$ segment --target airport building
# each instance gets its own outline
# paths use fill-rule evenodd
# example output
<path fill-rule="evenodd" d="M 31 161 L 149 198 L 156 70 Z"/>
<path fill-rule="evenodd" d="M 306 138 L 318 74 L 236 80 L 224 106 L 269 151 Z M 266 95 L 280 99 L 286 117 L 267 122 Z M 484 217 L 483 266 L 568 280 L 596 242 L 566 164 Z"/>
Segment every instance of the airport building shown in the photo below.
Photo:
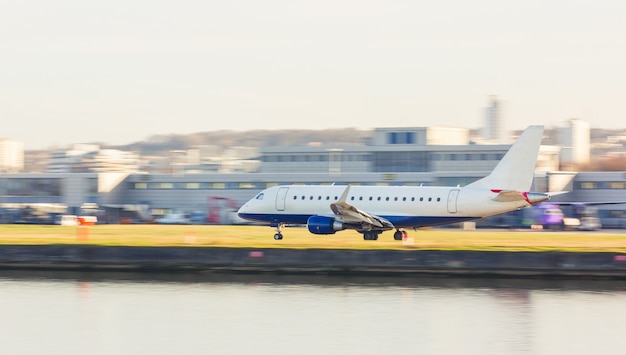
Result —
<path fill-rule="evenodd" d="M 24 152 L 23 143 L 15 140 L 9 139 L 0 139 L 0 173 L 5 172 L 19 172 L 23 171 L 24 167 Z"/>
<path fill-rule="evenodd" d="M 502 116 L 502 106 L 500 101 L 496 95 L 491 95 L 489 98 L 489 106 L 485 110 L 485 124 L 483 128 L 483 138 L 487 141 L 500 144 L 505 142 L 505 133 L 504 124 Z"/>
<path fill-rule="evenodd" d="M 565 126 L 560 128 L 559 133 L 559 137 L 558 144 L 562 147 L 560 159 L 563 165 L 567 166 L 588 164 L 590 160 L 590 125 L 588 122 L 578 119 L 572 119 L 567 122 Z"/>
<path fill-rule="evenodd" d="M 5 223 L 14 223 L 24 217 L 19 212 L 25 208 L 39 211 L 39 214 L 84 214 L 96 206 L 101 214 L 100 221 L 106 223 L 135 222 L 175 212 L 198 216 L 197 223 L 232 223 L 236 221 L 235 211 L 239 206 L 265 188 L 286 184 L 316 184 L 417 186 L 438 185 L 454 186 L 456 181 L 463 181 L 462 186 L 483 176 L 488 172 L 457 172 L 451 173 L 354 173 L 335 174 L 323 173 L 285 174 L 281 173 L 191 174 L 124 174 L 120 173 L 12 174 L 0 174 L 0 220 Z M 553 200 L 584 202 L 626 201 L 626 172 L 536 172 L 533 191 L 571 191 Z M 626 205 L 598 206 L 603 225 L 618 228 L 626 228 Z"/>
<path fill-rule="evenodd" d="M 268 147 L 260 149 L 262 163 L 260 173 L 317 173 L 322 172 L 330 174 L 353 173 L 429 173 L 442 174 L 473 171 L 482 172 L 491 171 L 511 146 L 507 144 L 471 144 L 468 130 L 462 128 L 431 127 L 427 128 L 382 128 L 376 129 L 369 144 L 360 146 L 332 146 Z M 542 146 L 538 162 L 538 171 L 556 171 L 559 167 L 559 148 L 554 146 Z M 453 185 L 467 183 L 467 181 L 459 181 Z"/>
<path fill-rule="evenodd" d="M 70 150 L 56 150 L 51 152 L 48 163 L 47 172 L 54 173 L 76 173 L 99 172 L 121 172 L 130 173 L 139 171 L 139 156 L 133 153 L 112 149 L 100 149 L 100 145 L 86 144 L 75 144 Z"/>
<path fill-rule="evenodd" d="M 51 170 L 56 173 L 14 173 L 0 174 L 0 220 L 6 223 L 20 221 L 27 223 L 41 222 L 44 215 L 99 213 L 101 223 L 112 223 L 141 221 L 171 213 L 183 213 L 194 217 L 196 223 L 232 223 L 238 221 L 235 213 L 238 207 L 264 189 L 272 186 L 288 184 L 302 184 L 464 186 L 488 174 L 509 149 L 510 145 L 500 144 L 472 144 L 465 129 L 437 128 L 386 128 L 376 130 L 367 145 L 353 146 L 326 146 L 266 147 L 257 151 L 233 151 L 232 165 L 236 167 L 238 158 L 258 164 L 256 169 L 243 169 L 233 168 L 230 172 L 222 167 L 211 172 L 204 170 L 213 162 L 202 158 L 211 155 L 210 151 L 189 156 L 189 152 L 181 153 L 181 165 L 170 163 L 170 173 L 144 173 L 131 170 L 134 163 L 113 166 L 110 159 L 102 166 L 96 157 L 102 154 L 100 150 L 79 146 L 76 154 L 66 153 L 52 159 Z M 536 168 L 533 190 L 538 192 L 557 191 L 572 191 L 568 195 L 559 196 L 560 200 L 588 202 L 626 200 L 626 173 L 589 173 L 559 172 L 559 146 L 541 146 Z M 625 216 L 626 205 L 605 206 L 607 218 L 620 219 L 616 216 Z"/>

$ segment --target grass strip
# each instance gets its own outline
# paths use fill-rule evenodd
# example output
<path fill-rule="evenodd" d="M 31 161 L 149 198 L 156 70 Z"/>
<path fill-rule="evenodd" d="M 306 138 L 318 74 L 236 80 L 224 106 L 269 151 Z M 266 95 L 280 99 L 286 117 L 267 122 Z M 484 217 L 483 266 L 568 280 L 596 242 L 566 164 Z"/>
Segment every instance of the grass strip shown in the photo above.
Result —
<path fill-rule="evenodd" d="M 584 252 L 607 252 L 626 253 L 626 233 L 606 231 L 600 232 L 562 232 L 490 230 L 463 231 L 456 229 L 428 229 L 409 232 L 409 241 L 394 241 L 392 231 L 381 234 L 378 241 L 364 241 L 361 234 L 354 231 L 345 231 L 332 235 L 312 235 L 304 228 L 287 228 L 283 229 L 284 239 L 278 242 L 273 239 L 274 229 L 269 227 L 255 226 L 177 225 L 97 225 L 89 227 L 77 227 L 42 225 L 0 225 L 0 245 L 51 245 L 56 244 L 106 246 L 179 246 L 202 247 L 256 248 L 335 249 L 378 250 L 463 250 L 486 251 L 561 251 Z"/>

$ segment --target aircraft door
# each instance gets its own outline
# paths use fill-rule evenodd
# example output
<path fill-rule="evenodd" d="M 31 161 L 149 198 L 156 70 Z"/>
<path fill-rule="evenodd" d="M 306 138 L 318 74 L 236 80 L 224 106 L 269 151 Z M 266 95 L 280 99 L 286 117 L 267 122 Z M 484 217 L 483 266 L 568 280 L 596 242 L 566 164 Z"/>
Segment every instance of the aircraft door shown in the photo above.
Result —
<path fill-rule="evenodd" d="M 289 188 L 287 187 L 280 187 L 278 191 L 276 197 L 276 203 L 275 201 L 277 211 L 284 211 L 285 209 L 285 202 L 287 193 Z"/>
<path fill-rule="evenodd" d="M 454 189 L 450 190 L 447 202 L 448 210 L 449 213 L 457 213 L 457 200 L 460 189 Z"/>

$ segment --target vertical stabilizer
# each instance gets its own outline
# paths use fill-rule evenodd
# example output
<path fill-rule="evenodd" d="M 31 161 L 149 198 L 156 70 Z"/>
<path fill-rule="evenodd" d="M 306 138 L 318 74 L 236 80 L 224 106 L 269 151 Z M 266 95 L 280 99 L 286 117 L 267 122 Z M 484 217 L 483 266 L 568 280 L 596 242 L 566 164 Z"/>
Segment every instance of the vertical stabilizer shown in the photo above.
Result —
<path fill-rule="evenodd" d="M 506 154 L 489 175 L 466 186 L 468 187 L 485 188 L 495 190 L 529 191 L 532 183 L 537 157 L 543 134 L 543 126 L 529 126 L 512 146 Z"/>

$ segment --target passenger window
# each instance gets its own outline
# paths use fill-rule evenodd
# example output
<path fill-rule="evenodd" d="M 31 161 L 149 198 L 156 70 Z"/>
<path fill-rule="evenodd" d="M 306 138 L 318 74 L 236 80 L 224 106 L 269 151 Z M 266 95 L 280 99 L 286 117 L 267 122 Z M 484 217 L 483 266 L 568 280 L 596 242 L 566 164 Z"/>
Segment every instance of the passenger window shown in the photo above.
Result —
<path fill-rule="evenodd" d="M 304 195 L 300 198 L 303 200 L 305 200 L 305 196 Z"/>
<path fill-rule="evenodd" d="M 429 196 L 428 201 L 431 202 L 432 200 L 431 196 L 430 198 Z"/>
<path fill-rule="evenodd" d="M 294 196 L 293 199 L 296 200 L 297 198 L 297 196 Z"/>
<path fill-rule="evenodd" d="M 386 197 L 386 201 L 389 201 L 389 197 Z"/>
<path fill-rule="evenodd" d="M 438 197 L 437 200 L 437 202 L 440 202 L 441 198 Z"/>
<path fill-rule="evenodd" d="M 419 202 L 423 201 L 423 197 L 420 197 L 419 201 L 421 201 Z"/>
<path fill-rule="evenodd" d="M 351 200 L 354 201 L 354 196 L 353 197 L 352 195 Z"/>
<path fill-rule="evenodd" d="M 415 201 L 415 197 L 411 197 L 411 200 L 412 202 Z"/>
<path fill-rule="evenodd" d="M 359 201 L 362 201 L 363 199 L 363 198 L 361 195 L 359 198 Z"/>

